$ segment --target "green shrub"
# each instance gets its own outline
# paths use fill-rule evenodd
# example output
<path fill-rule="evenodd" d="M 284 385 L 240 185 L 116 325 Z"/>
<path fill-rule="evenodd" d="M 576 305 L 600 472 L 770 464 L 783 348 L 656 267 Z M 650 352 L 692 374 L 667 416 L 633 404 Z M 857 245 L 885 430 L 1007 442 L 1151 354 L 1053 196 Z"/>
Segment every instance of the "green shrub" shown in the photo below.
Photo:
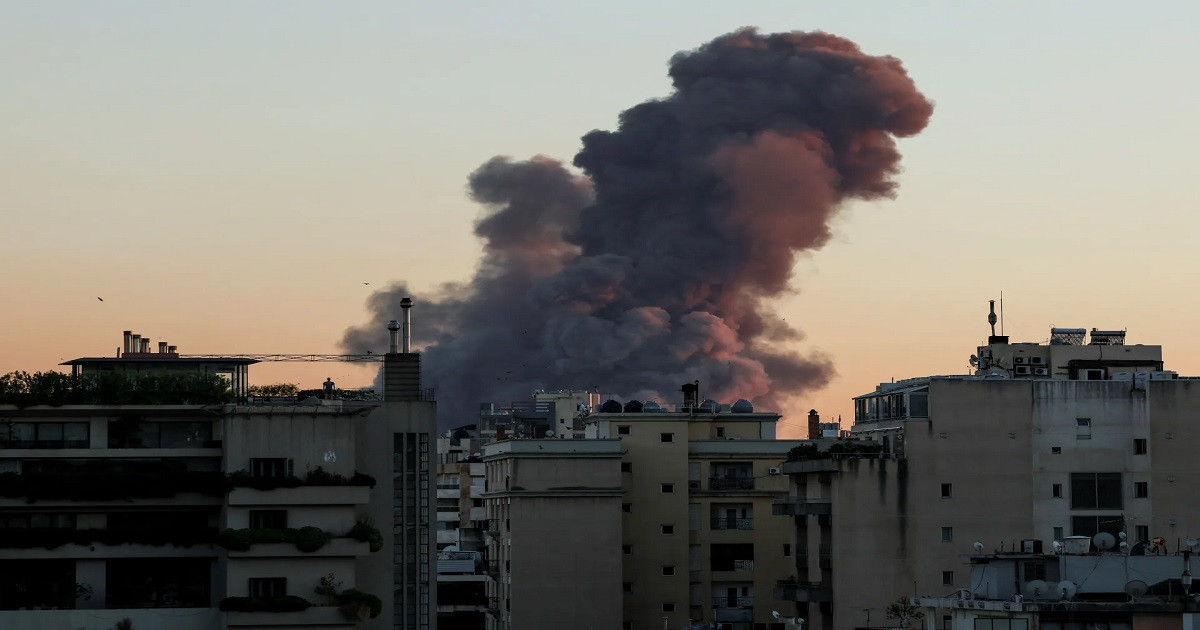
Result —
<path fill-rule="evenodd" d="M 373 552 L 379 551 L 383 547 L 384 541 L 382 534 L 373 524 L 373 520 L 369 518 L 358 520 L 345 536 L 363 542 L 368 542 L 370 551 Z"/>
<path fill-rule="evenodd" d="M 360 610 L 368 610 L 370 619 L 380 615 L 382 611 L 382 601 L 377 596 L 354 589 L 348 589 L 338 594 L 337 599 L 341 612 L 351 619 L 358 619 Z"/>
<path fill-rule="evenodd" d="M 316 527 L 308 526 L 297 530 L 293 541 L 298 550 L 305 552 L 313 552 L 318 550 L 326 544 L 333 536 Z"/>
<path fill-rule="evenodd" d="M 227 382 L 216 375 L 200 373 L 132 373 L 110 372 L 77 376 L 52 371 L 32 373 L 17 371 L 0 376 L 0 405 L 13 405 L 21 408 L 38 405 L 60 406 L 72 404 L 123 405 L 143 404 L 148 405 L 181 404 L 204 405 L 234 402 L 235 397 Z"/>

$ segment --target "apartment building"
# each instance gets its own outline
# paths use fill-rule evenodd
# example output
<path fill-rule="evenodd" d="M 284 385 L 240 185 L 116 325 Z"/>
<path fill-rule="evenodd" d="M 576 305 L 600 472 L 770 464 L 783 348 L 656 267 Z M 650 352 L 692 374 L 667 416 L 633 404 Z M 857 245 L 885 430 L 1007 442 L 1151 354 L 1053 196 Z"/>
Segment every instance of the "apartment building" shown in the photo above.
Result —
<path fill-rule="evenodd" d="M 792 499 L 779 511 L 794 517 L 796 543 L 807 563 L 796 583 L 780 583 L 777 592 L 798 602 L 795 612 L 809 620 L 809 627 L 829 629 L 871 626 L 882 621 L 885 608 L 899 597 L 934 596 L 974 587 L 963 558 L 978 541 L 988 550 L 1018 551 L 1023 539 L 1043 543 L 1105 533 L 1136 543 L 1158 537 L 1173 540 L 1200 532 L 1200 510 L 1191 498 L 1200 473 L 1193 462 L 1198 432 L 1193 411 L 1200 403 L 1200 382 L 1164 370 L 1161 345 L 1127 345 L 1125 332 L 1054 328 L 1047 343 L 1009 343 L 1008 337 L 993 334 L 971 357 L 974 374 L 914 378 L 882 385 L 856 399 L 852 440 L 822 444 L 783 465 L 794 483 Z"/>
<path fill-rule="evenodd" d="M 477 630 L 483 628 L 487 604 L 484 569 L 485 546 L 484 533 L 487 528 L 487 518 L 483 504 L 484 464 L 480 456 L 482 445 L 475 424 L 449 430 L 437 439 L 436 543 L 438 551 L 437 576 L 439 629 L 444 630 Z"/>
<path fill-rule="evenodd" d="M 0 627 L 16 629 L 134 627 L 170 627 L 176 630 L 223 628 L 435 628 L 434 546 L 429 539 L 434 478 L 430 460 L 437 403 L 419 385 L 419 354 L 393 351 L 384 356 L 385 390 L 380 400 L 295 399 L 251 401 L 245 397 L 252 357 L 184 357 L 168 346 L 154 352 L 127 333 L 121 356 L 69 360 L 73 377 L 6 380 L 0 410 L 0 617 Z"/>

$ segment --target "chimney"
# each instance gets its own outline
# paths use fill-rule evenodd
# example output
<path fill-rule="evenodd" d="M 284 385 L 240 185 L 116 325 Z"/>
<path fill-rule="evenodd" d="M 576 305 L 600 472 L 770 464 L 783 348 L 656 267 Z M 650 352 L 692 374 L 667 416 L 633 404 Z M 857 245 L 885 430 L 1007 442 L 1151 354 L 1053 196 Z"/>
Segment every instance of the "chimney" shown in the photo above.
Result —
<path fill-rule="evenodd" d="M 148 337 L 141 339 L 141 346 L 140 353 L 150 353 L 150 341 Z"/>
<path fill-rule="evenodd" d="M 158 353 L 163 354 L 167 353 L 167 348 L 168 344 L 164 341 L 160 341 L 158 344 Z"/>
<path fill-rule="evenodd" d="M 140 334 L 132 334 L 131 339 L 130 352 L 135 354 L 141 352 L 141 338 Z"/>
<path fill-rule="evenodd" d="M 384 402 L 419 401 L 421 392 L 420 373 L 420 353 L 409 352 L 411 323 L 410 310 L 412 306 L 412 299 L 405 297 L 401 302 L 403 312 L 403 324 L 399 324 L 394 320 L 388 323 L 388 330 L 391 338 L 389 352 L 384 356 L 383 377 Z M 397 350 L 396 331 L 400 331 L 399 353 Z"/>
<path fill-rule="evenodd" d="M 132 331 L 127 330 L 123 332 L 123 354 L 130 353 Z"/>
<path fill-rule="evenodd" d="M 399 352 L 399 332 L 401 329 L 401 324 L 396 320 L 392 320 L 387 323 L 387 328 L 389 331 L 389 353 L 394 354 Z"/>
<path fill-rule="evenodd" d="M 411 333 L 411 310 L 413 303 L 410 298 L 406 297 L 401 300 L 400 305 L 403 312 L 402 337 L 402 347 L 401 352 L 406 353 L 410 353 Z"/>
<path fill-rule="evenodd" d="M 818 412 L 814 408 L 808 412 L 808 439 L 817 439 L 821 438 L 820 419 Z"/>
<path fill-rule="evenodd" d="M 173 354 L 177 353 L 177 346 L 173 345 L 169 345 L 167 349 L 168 353 Z"/>

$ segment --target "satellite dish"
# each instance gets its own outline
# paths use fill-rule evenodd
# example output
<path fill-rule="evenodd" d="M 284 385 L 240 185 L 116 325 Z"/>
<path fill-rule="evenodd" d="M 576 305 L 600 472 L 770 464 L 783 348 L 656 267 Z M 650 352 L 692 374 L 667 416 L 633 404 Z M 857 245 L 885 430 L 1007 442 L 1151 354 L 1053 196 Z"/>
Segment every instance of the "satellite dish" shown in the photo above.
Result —
<path fill-rule="evenodd" d="M 1061 553 L 1063 548 L 1063 544 L 1059 541 L 1055 540 L 1056 541 L 1052 541 L 1052 547 L 1055 553 Z"/>
<path fill-rule="evenodd" d="M 1121 530 L 1118 534 L 1118 538 L 1123 541 L 1127 539 L 1127 535 L 1125 531 Z"/>
<path fill-rule="evenodd" d="M 972 367 L 978 367 L 979 363 L 979 360 L 977 356 L 972 354 L 971 356 L 970 354 L 969 362 Z"/>
<path fill-rule="evenodd" d="M 1032 599 L 1044 599 L 1048 594 L 1050 589 L 1048 583 L 1042 580 L 1034 580 L 1027 583 L 1024 588 L 1024 593 L 1027 598 Z"/>
<path fill-rule="evenodd" d="M 1129 549 L 1129 544 L 1125 541 L 1121 541 L 1118 546 L 1119 549 L 1122 554 L 1127 554 Z"/>
<path fill-rule="evenodd" d="M 1055 589 L 1056 593 L 1060 599 L 1067 600 L 1073 599 L 1077 592 L 1077 587 L 1072 581 L 1063 581 L 1058 583 Z"/>
<path fill-rule="evenodd" d="M 1112 534 L 1105 532 L 1100 532 L 1093 537 L 1092 541 L 1096 548 L 1102 550 L 1112 550 L 1116 545 L 1116 539 Z"/>
<path fill-rule="evenodd" d="M 1124 588 L 1125 593 L 1130 597 L 1131 601 L 1144 596 L 1149 590 L 1149 586 L 1144 581 L 1138 580 L 1132 580 L 1127 583 Z"/>
<path fill-rule="evenodd" d="M 983 542 L 977 541 L 973 543 L 973 548 L 976 553 L 982 553 L 984 548 Z"/>
<path fill-rule="evenodd" d="M 552 430 L 547 430 L 545 434 L 547 438 L 548 437 L 553 437 L 555 434 L 556 433 Z"/>
<path fill-rule="evenodd" d="M 1197 546 L 1200 546 L 1200 541 L 1196 538 L 1192 537 L 1188 537 L 1185 541 L 1190 550 L 1195 550 Z"/>

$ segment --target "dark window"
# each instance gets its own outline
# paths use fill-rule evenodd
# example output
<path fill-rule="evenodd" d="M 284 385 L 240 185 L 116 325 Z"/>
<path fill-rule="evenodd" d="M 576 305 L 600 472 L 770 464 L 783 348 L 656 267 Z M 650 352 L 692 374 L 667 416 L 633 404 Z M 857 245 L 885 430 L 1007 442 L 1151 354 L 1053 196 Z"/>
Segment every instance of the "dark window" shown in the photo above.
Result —
<path fill-rule="evenodd" d="M 623 554 L 628 555 L 632 554 L 632 546 L 630 545 L 622 545 L 622 550 Z"/>
<path fill-rule="evenodd" d="M 1023 567 L 1024 574 L 1023 581 L 1027 582 L 1035 580 L 1045 580 L 1047 575 L 1045 562 L 1024 562 Z"/>
<path fill-rule="evenodd" d="M 11 423 L 0 423 L 0 447 L 13 448 L 35 448 L 52 449 L 75 448 L 90 448 L 89 436 L 90 426 L 88 422 L 43 422 L 39 423 L 13 422 Z"/>
<path fill-rule="evenodd" d="M 631 435 L 631 426 L 627 425 L 617 425 L 617 435 Z"/>
<path fill-rule="evenodd" d="M 1061 454 L 1062 452 L 1062 448 L 1058 446 L 1056 446 L 1051 448 L 1051 453 L 1054 454 Z"/>
<path fill-rule="evenodd" d="M 621 472 L 632 472 L 632 462 L 621 462 Z"/>
<path fill-rule="evenodd" d="M 942 571 L 942 585 L 954 585 L 954 571 L 950 571 Z"/>
<path fill-rule="evenodd" d="M 626 592 L 632 592 L 632 583 L 630 582 L 623 582 L 623 591 Z"/>
<path fill-rule="evenodd" d="M 664 576 L 675 576 L 675 565 L 665 565 L 661 567 L 661 574 Z"/>
<path fill-rule="evenodd" d="M 273 509 L 271 510 L 250 510 L 249 514 L 250 528 L 255 529 L 283 529 L 287 528 L 287 511 L 284 509 Z"/>
<path fill-rule="evenodd" d="M 1143 455 L 1147 453 L 1147 439 L 1134 439 L 1134 450 L 1135 454 L 1139 455 Z"/>
<path fill-rule="evenodd" d="M 1053 538 L 1056 540 L 1061 540 L 1064 536 L 1064 527 L 1053 527 Z"/>
<path fill-rule="evenodd" d="M 70 609 L 75 608 L 75 560 L 42 559 L 44 560 L 10 560 L 0 561 L 0 574 L 6 578 L 0 580 L 0 610 Z"/>
<path fill-rule="evenodd" d="M 953 527 L 941 527 L 941 538 L 942 542 L 951 542 L 953 539 Z"/>
<path fill-rule="evenodd" d="M 660 442 L 665 443 L 669 443 L 673 442 L 673 433 L 660 433 Z"/>
<path fill-rule="evenodd" d="M 252 458 L 250 461 L 251 471 L 251 475 L 255 477 L 286 477 L 292 475 L 292 460 L 285 458 Z"/>
<path fill-rule="evenodd" d="M 1135 498 L 1148 498 L 1148 482 L 1135 482 L 1134 487 L 1135 492 L 1134 493 Z"/>
<path fill-rule="evenodd" d="M 1149 540 L 1149 526 L 1145 525 L 1138 525 L 1135 527 L 1136 537 L 1136 542 L 1143 542 Z"/>
<path fill-rule="evenodd" d="M 205 608 L 210 606 L 210 592 L 212 559 L 202 558 L 124 558 L 106 560 L 106 603 L 109 608 Z"/>
<path fill-rule="evenodd" d="M 623 621 L 622 624 L 622 630 L 631 630 L 633 629 L 633 625 L 631 621 Z"/>
<path fill-rule="evenodd" d="M 714 571 L 733 571 L 738 570 L 753 571 L 754 547 L 753 543 L 738 543 L 734 544 L 710 544 L 710 568 Z"/>
<path fill-rule="evenodd" d="M 1071 498 L 1071 509 L 1122 509 L 1121 473 L 1071 473 L 1071 480 L 1072 493 Z"/>
<path fill-rule="evenodd" d="M 941 483 L 941 498 L 950 498 L 952 493 L 952 484 L 948 483 Z"/>
<path fill-rule="evenodd" d="M 1028 630 L 1028 619 L 997 617 L 978 617 L 974 619 L 974 630 Z"/>
<path fill-rule="evenodd" d="M 660 526 L 660 530 L 661 534 L 666 535 L 672 535 L 675 533 L 675 529 L 674 525 L 668 524 L 664 524 Z"/>
<path fill-rule="evenodd" d="M 284 577 L 272 577 L 268 578 L 248 578 L 248 595 L 252 598 L 269 598 L 282 597 L 287 595 L 287 579 Z"/>
<path fill-rule="evenodd" d="M 783 545 L 783 556 L 787 557 L 791 557 L 791 544 L 785 543 Z"/>
<path fill-rule="evenodd" d="M 666 602 L 662 604 L 662 613 L 674 613 L 676 609 L 676 606 L 674 602 Z"/>
<path fill-rule="evenodd" d="M 1052 498 L 1062 498 L 1062 484 L 1058 483 L 1052 484 Z"/>
<path fill-rule="evenodd" d="M 1072 535 L 1081 536 L 1093 536 L 1103 531 L 1117 536 L 1122 529 L 1123 519 L 1120 514 L 1106 515 L 1073 516 L 1071 520 L 1072 528 Z"/>
<path fill-rule="evenodd" d="M 622 511 L 626 513 L 631 513 L 631 504 L 629 503 L 623 503 L 622 506 Z"/>
<path fill-rule="evenodd" d="M 661 493 L 668 494 L 674 492 L 674 484 L 670 483 L 664 483 L 660 485 L 660 489 Z"/>
<path fill-rule="evenodd" d="M 725 437 L 725 428 L 723 427 L 716 427 L 716 436 L 717 438 L 721 438 Z"/>

